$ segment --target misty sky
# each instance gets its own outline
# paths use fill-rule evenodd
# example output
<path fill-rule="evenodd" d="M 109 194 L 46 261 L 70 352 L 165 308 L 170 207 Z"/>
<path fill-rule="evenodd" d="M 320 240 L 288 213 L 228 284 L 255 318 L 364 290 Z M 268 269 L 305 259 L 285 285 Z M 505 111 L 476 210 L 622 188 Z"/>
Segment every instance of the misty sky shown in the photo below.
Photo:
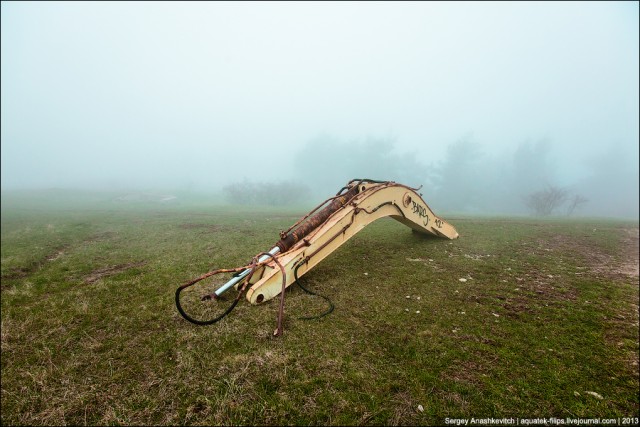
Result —
<path fill-rule="evenodd" d="M 129 2 L 1 2 L 1 188 L 177 188 L 186 185 L 203 189 L 242 179 L 287 180 L 294 152 L 318 135 L 327 134 L 346 141 L 373 137 L 394 138 L 396 151 L 412 153 L 426 165 L 443 158 L 447 146 L 468 134 L 490 154 L 508 153 L 525 140 L 548 139 L 562 166 L 561 176 L 568 182 L 588 174 L 588 168 L 614 145 L 624 166 L 638 169 L 639 121 L 639 11 L 637 2 L 372 3 L 358 2 L 209 3 Z"/>

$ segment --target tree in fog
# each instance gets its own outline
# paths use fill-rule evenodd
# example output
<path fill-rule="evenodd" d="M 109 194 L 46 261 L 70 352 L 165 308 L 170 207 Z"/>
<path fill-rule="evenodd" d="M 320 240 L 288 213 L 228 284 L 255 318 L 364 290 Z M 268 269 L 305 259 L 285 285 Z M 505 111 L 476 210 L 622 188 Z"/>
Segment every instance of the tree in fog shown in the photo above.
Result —
<path fill-rule="evenodd" d="M 567 212 L 567 216 L 569 216 L 573 214 L 576 209 L 580 206 L 585 204 L 588 200 L 587 198 L 581 195 L 577 194 L 575 194 L 570 200 L 568 205 Z"/>
<path fill-rule="evenodd" d="M 228 202 L 240 205 L 258 205 L 281 206 L 290 205 L 308 200 L 309 188 L 305 185 L 300 184 L 289 181 L 285 181 L 276 183 L 270 182 L 253 182 L 245 179 L 244 181 L 231 183 L 225 186 L 222 190 Z"/>
<path fill-rule="evenodd" d="M 575 187 L 577 193 L 582 194 L 590 200 L 589 213 L 593 215 L 638 217 L 639 211 L 639 204 L 640 183 L 638 165 L 638 156 L 637 147 L 634 151 L 621 144 L 612 143 L 601 147 L 601 152 L 596 156 L 591 157 L 588 163 L 589 175 L 579 181 Z"/>
<path fill-rule="evenodd" d="M 366 178 L 378 180 L 390 180 L 409 185 L 419 185 L 425 183 L 427 176 L 427 167 L 418 161 L 415 155 L 408 153 L 396 153 L 395 148 L 395 142 L 392 138 L 382 137 L 370 137 L 360 140 L 344 141 L 330 135 L 324 134 L 312 139 L 294 154 L 293 172 L 296 180 L 312 187 L 318 197 L 325 195 L 329 196 L 336 192 L 348 181 L 355 178 Z"/>
<path fill-rule="evenodd" d="M 550 187 L 555 187 L 557 171 L 556 165 L 551 154 L 551 142 L 546 139 L 540 139 L 534 142 L 527 140 L 521 142 L 510 156 L 510 160 L 507 164 L 507 169 L 504 174 L 501 198 L 501 205 L 504 212 L 524 212 L 527 208 L 535 212 L 537 210 L 530 206 L 531 203 L 540 204 L 533 199 L 543 196 L 532 196 L 539 192 L 543 193 L 547 190 L 539 190 L 545 186 Z M 521 203 L 525 199 L 525 204 Z"/>
<path fill-rule="evenodd" d="M 568 191 L 554 186 L 549 185 L 545 189 L 534 192 L 526 196 L 525 201 L 526 206 L 536 215 L 541 216 L 546 216 L 551 215 L 553 211 L 563 204 L 568 198 Z"/>
<path fill-rule="evenodd" d="M 530 193 L 544 184 L 551 184 L 555 179 L 555 166 L 551 158 L 551 144 L 549 140 L 545 139 L 541 139 L 536 142 L 532 142 L 528 140 L 520 144 L 514 153 L 513 158 L 513 172 L 511 184 L 515 193 L 519 195 Z"/>
<path fill-rule="evenodd" d="M 483 205 L 482 195 L 485 190 L 486 176 L 483 175 L 481 160 L 483 155 L 480 145 L 472 141 L 471 137 L 467 136 L 449 145 L 444 160 L 433 167 L 434 200 L 446 210 L 475 210 Z"/>

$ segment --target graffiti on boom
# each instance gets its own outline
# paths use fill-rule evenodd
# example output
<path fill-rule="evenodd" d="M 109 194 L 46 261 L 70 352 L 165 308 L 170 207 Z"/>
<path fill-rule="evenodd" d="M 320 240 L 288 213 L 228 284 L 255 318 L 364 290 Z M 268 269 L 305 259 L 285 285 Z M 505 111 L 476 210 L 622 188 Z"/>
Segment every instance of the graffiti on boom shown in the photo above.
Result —
<path fill-rule="evenodd" d="M 428 216 L 426 207 L 423 206 L 415 201 L 412 200 L 412 205 L 413 213 L 417 214 L 418 215 L 422 218 L 424 218 L 423 223 L 425 226 L 428 225 L 429 220 L 429 216 Z"/>

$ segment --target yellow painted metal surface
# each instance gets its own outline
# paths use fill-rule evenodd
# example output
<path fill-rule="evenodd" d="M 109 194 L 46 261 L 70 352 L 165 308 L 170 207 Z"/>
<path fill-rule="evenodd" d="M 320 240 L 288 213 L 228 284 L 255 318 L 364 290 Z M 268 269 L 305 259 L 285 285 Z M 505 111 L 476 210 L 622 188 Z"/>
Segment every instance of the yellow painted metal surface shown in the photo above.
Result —
<path fill-rule="evenodd" d="M 295 282 L 293 271 L 294 266 L 304 258 L 309 257 L 306 263 L 302 264 L 297 271 L 298 278 L 301 277 L 367 225 L 380 218 L 389 216 L 418 232 L 429 234 L 448 239 L 456 239 L 459 235 L 453 226 L 435 215 L 416 190 L 397 183 L 388 182 L 386 183 L 362 183 L 359 193 L 347 205 L 335 212 L 320 226 L 286 252 L 278 255 L 279 262 L 284 266 L 287 287 Z M 252 305 L 264 302 L 278 295 L 282 289 L 282 272 L 272 262 L 265 265 L 260 274 L 256 272 L 251 281 L 252 285 L 245 296 Z"/>

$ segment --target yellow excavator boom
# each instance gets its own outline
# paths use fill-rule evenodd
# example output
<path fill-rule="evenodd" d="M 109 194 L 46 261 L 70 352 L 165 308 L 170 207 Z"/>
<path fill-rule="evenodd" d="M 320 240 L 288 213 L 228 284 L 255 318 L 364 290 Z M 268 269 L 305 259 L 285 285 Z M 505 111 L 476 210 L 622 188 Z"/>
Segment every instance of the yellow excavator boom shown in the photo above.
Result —
<path fill-rule="evenodd" d="M 249 265 L 227 270 L 217 270 L 206 274 L 179 287 L 176 292 L 176 304 L 183 317 L 195 324 L 209 324 L 219 320 L 233 308 L 245 289 L 247 300 L 252 304 L 259 304 L 281 294 L 281 311 L 277 333 L 282 333 L 281 320 L 285 289 L 296 281 L 366 226 L 379 218 L 390 217 L 406 225 L 417 232 L 449 239 L 458 239 L 458 234 L 454 227 L 433 213 L 416 189 L 390 181 L 378 181 L 363 179 L 353 179 L 336 194 L 298 221 L 289 230 L 281 232 L 280 239 L 269 252 L 258 254 Z M 240 290 L 232 307 L 219 318 L 206 321 L 194 319 L 185 313 L 180 304 L 180 291 L 207 277 L 224 272 L 235 272 L 235 276 L 210 295 L 206 295 L 201 299 L 218 299 L 222 293 L 233 287 Z"/>
<path fill-rule="evenodd" d="M 388 216 L 410 227 L 415 231 L 452 239 L 458 238 L 458 234 L 454 227 L 435 215 L 416 190 L 394 182 L 374 183 L 364 182 L 358 185 L 356 194 L 341 207 L 331 214 L 327 220 L 287 250 L 279 254 L 278 258 L 286 273 L 286 287 L 295 282 L 293 270 L 299 263 L 297 278 L 301 277 L 370 223 L 380 218 Z M 257 277 L 247 292 L 246 299 L 253 304 L 264 302 L 278 295 L 281 290 L 282 273 L 272 260 L 266 264 L 261 275 Z"/>

